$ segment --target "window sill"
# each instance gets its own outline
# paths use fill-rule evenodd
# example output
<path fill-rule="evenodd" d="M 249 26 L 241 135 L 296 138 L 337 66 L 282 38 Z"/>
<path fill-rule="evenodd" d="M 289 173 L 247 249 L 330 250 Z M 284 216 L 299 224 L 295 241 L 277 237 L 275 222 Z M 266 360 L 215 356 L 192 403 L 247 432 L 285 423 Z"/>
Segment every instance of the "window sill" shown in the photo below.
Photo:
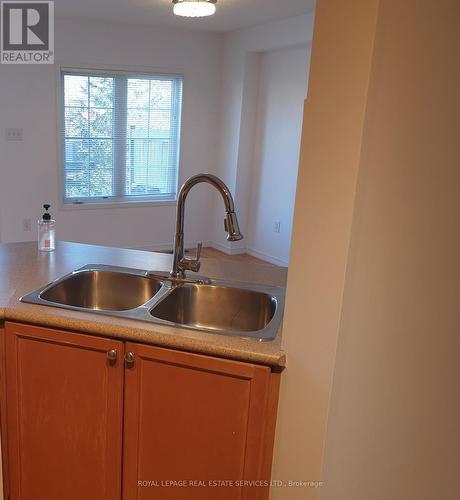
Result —
<path fill-rule="evenodd" d="M 59 211 L 93 210 L 108 209 L 137 208 L 148 207 L 171 206 L 175 206 L 177 202 L 174 200 L 161 200 L 157 201 L 137 201 L 103 202 L 98 203 L 94 202 L 81 203 L 77 204 L 60 202 Z"/>

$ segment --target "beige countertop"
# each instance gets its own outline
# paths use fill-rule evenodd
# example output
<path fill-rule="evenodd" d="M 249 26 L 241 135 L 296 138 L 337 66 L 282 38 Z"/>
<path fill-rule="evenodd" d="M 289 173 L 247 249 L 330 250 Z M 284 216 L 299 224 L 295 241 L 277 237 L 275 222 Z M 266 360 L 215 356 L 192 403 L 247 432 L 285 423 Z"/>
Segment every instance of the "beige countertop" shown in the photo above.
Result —
<path fill-rule="evenodd" d="M 38 252 L 36 242 L 0 244 L 0 321 L 16 321 L 76 331 L 211 355 L 284 368 L 286 360 L 281 341 L 281 330 L 273 341 L 263 342 L 253 339 L 231 337 L 107 316 L 23 303 L 18 300 L 23 295 L 33 291 L 62 276 L 87 264 L 103 264 L 160 271 L 168 271 L 171 264 L 171 255 L 143 251 L 104 247 L 59 241 L 55 252 L 47 253 Z M 286 280 L 286 269 L 262 265 L 212 259 L 203 259 L 200 274 L 213 278 L 257 283 L 284 287 Z"/>

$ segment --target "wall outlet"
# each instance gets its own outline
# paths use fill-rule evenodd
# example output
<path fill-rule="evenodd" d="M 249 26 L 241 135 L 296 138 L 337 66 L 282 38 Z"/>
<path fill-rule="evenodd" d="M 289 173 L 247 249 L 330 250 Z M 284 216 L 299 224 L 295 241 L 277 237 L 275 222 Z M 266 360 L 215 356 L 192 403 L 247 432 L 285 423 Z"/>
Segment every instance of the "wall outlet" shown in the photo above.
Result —
<path fill-rule="evenodd" d="M 280 233 L 281 231 L 281 222 L 279 221 L 275 221 L 274 224 L 273 228 L 275 233 Z"/>
<path fill-rule="evenodd" d="M 31 231 L 32 228 L 31 223 L 31 219 L 29 218 L 25 218 L 23 221 L 23 230 L 24 232 L 28 232 Z"/>
<path fill-rule="evenodd" d="M 23 139 L 23 129 L 21 128 L 6 128 L 5 131 L 5 137 L 7 141 L 22 141 Z"/>

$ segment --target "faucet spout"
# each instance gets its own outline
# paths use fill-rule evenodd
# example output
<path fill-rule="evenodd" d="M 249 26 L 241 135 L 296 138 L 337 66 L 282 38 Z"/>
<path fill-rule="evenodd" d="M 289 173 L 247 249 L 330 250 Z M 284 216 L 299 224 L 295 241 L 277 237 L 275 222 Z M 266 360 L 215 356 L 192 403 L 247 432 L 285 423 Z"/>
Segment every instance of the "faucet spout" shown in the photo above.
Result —
<path fill-rule="evenodd" d="M 176 217 L 176 226 L 173 257 L 173 264 L 170 276 L 176 278 L 184 279 L 186 270 L 191 270 L 198 273 L 200 266 L 201 243 L 198 247 L 196 259 L 186 258 L 184 254 L 184 232 L 185 202 L 188 194 L 194 185 L 201 183 L 208 183 L 215 187 L 221 195 L 225 206 L 226 216 L 224 223 L 224 228 L 228 234 L 227 239 L 230 241 L 238 241 L 243 238 L 239 226 L 235 210 L 233 198 L 230 191 L 224 182 L 216 176 L 209 174 L 198 174 L 188 179 L 182 186 L 178 194 Z"/>
<path fill-rule="evenodd" d="M 240 231 L 237 217 L 235 212 L 227 212 L 226 218 L 224 220 L 224 226 L 225 230 L 228 234 L 227 239 L 229 241 L 238 241 L 244 238 Z"/>

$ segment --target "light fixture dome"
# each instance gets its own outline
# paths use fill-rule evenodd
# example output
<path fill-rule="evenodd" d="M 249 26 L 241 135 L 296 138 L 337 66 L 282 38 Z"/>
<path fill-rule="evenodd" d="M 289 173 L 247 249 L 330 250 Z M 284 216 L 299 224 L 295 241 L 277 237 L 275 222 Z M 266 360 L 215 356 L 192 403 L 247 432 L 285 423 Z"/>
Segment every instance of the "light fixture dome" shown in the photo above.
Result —
<path fill-rule="evenodd" d="M 175 15 L 186 17 L 204 17 L 213 15 L 216 11 L 216 6 L 217 0 L 173 0 L 174 7 L 173 10 Z"/>

